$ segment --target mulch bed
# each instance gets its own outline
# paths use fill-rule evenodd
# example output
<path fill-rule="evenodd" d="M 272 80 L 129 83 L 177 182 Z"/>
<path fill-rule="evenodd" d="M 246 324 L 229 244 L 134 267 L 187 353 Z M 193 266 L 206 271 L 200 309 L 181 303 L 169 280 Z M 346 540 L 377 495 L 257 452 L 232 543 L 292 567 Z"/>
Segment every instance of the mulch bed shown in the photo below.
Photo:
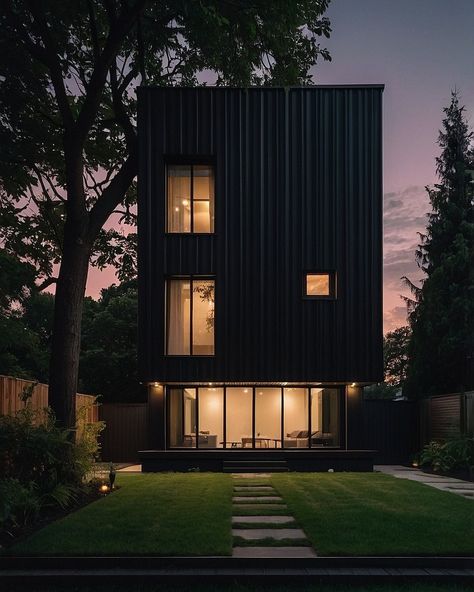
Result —
<path fill-rule="evenodd" d="M 83 494 L 79 496 L 76 502 L 66 508 L 45 508 L 35 522 L 20 527 L 14 526 L 0 530 L 0 556 L 3 551 L 27 538 L 37 531 L 43 528 L 49 524 L 66 516 L 95 501 L 105 496 L 99 492 L 96 484 L 90 486 Z M 113 490 L 106 494 L 109 495 L 119 489 L 116 485 Z"/>

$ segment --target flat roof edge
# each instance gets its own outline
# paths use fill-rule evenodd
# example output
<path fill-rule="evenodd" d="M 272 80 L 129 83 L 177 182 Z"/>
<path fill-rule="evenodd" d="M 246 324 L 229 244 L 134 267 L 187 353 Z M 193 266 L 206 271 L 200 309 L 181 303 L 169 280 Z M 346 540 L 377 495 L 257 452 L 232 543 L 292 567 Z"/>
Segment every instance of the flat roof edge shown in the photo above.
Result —
<path fill-rule="evenodd" d="M 237 90 L 307 90 L 330 89 L 385 89 L 385 84 L 379 83 L 381 84 L 324 84 L 300 86 L 247 86 L 243 87 L 235 86 L 218 86 L 214 85 L 192 86 L 167 86 L 145 85 L 136 87 L 138 91 L 165 90 Z"/>

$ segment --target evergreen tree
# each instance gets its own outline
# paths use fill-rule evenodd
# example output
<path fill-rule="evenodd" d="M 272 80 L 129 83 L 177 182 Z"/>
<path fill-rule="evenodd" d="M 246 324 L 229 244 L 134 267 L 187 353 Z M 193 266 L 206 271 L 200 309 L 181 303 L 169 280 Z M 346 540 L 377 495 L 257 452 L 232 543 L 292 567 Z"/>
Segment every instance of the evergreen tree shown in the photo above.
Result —
<path fill-rule="evenodd" d="M 472 141 L 473 136 L 466 121 L 464 106 L 460 106 L 457 93 L 453 92 L 450 106 L 444 109 L 445 116 L 437 139 L 442 152 L 436 161 L 439 183 L 427 189 L 432 209 L 429 215 L 426 234 L 420 235 L 420 243 L 416 253 L 417 263 L 426 275 L 420 289 L 404 277 L 414 296 L 413 300 L 407 299 L 412 336 L 409 348 L 409 363 L 404 392 L 411 397 L 421 397 L 435 394 L 454 392 L 474 387 L 471 365 L 474 346 L 474 186 L 472 182 L 472 171 L 474 164 Z"/>

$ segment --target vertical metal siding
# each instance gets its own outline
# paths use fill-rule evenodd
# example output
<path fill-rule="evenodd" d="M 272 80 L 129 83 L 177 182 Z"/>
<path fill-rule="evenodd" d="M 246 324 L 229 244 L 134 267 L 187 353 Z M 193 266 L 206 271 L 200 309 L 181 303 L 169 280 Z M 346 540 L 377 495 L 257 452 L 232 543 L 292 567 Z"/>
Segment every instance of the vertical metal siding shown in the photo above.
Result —
<path fill-rule="evenodd" d="M 287 89 L 254 88 L 140 89 L 139 129 L 141 151 L 139 189 L 140 360 L 142 380 L 184 381 L 379 381 L 382 375 L 382 240 L 381 87 L 326 88 L 308 87 Z M 216 354 L 214 358 L 165 358 L 164 353 L 164 277 L 171 274 L 216 274 Z M 165 235 L 164 161 L 176 157 L 213 157 L 216 168 L 216 227 L 214 236 L 184 235 Z M 333 269 L 337 272 L 338 296 L 336 301 L 303 300 L 302 293 L 303 271 Z"/>

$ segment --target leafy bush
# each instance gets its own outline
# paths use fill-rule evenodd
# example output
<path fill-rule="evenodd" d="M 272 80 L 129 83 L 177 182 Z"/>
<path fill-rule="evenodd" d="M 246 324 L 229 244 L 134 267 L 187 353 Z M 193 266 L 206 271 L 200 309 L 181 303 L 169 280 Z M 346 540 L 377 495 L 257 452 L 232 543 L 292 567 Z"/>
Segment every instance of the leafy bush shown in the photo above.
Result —
<path fill-rule="evenodd" d="M 0 416 L 0 517 L 0 526 L 22 526 L 36 519 L 43 508 L 67 507 L 74 502 L 84 489 L 84 484 L 98 450 L 97 438 L 104 424 L 88 424 L 84 421 L 85 413 L 78 412 L 77 438 L 74 443 L 71 431 L 57 427 L 51 410 L 35 411 L 28 405 L 14 416 Z"/>
<path fill-rule="evenodd" d="M 431 466 L 432 470 L 446 472 L 456 469 L 461 469 L 468 468 L 474 464 L 474 438 L 462 437 L 442 442 L 434 440 L 428 443 L 423 449 L 420 454 L 420 466 Z"/>

